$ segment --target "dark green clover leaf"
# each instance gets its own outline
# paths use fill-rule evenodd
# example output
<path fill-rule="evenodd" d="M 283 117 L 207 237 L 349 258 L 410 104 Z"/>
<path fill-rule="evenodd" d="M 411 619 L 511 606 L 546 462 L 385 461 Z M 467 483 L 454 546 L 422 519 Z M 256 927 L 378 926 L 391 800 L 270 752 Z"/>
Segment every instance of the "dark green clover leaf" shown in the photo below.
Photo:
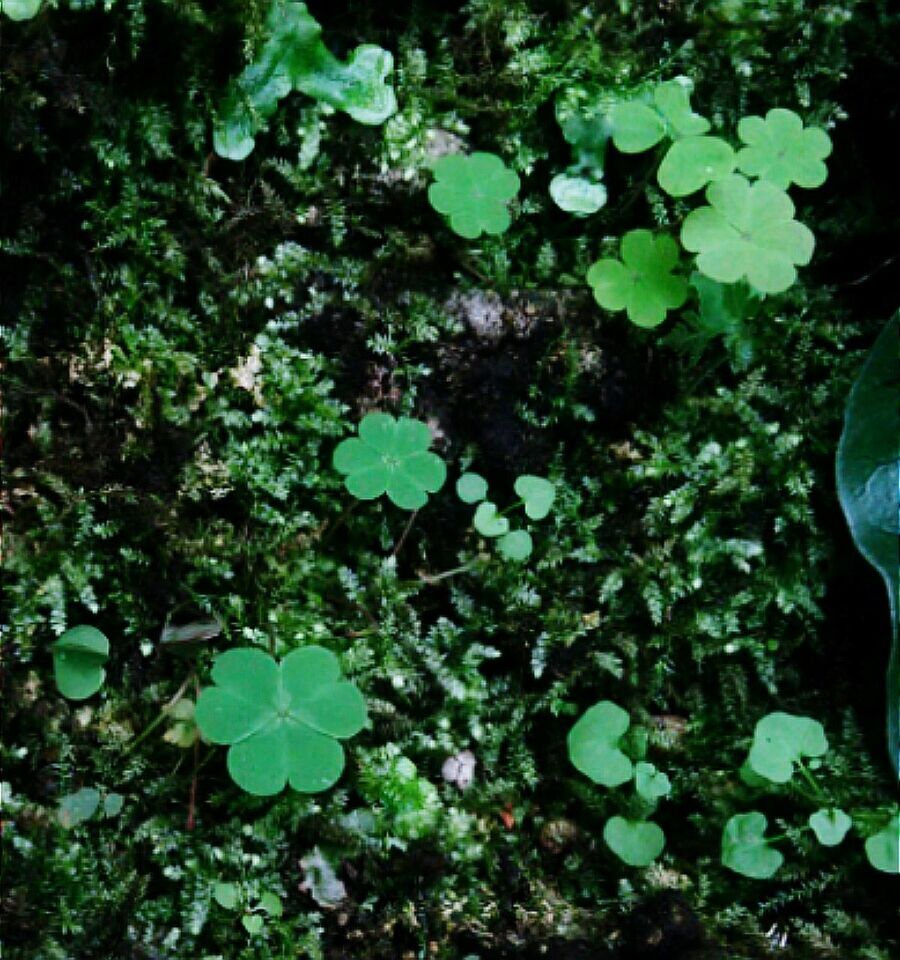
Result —
<path fill-rule="evenodd" d="M 681 197 L 696 192 L 709 183 L 723 178 L 733 172 L 736 161 L 733 149 L 727 142 L 717 137 L 703 136 L 690 136 L 675 141 L 668 150 L 657 172 L 658 183 L 670 196 Z"/>
<path fill-rule="evenodd" d="M 476 530 L 484 536 L 491 538 L 503 536 L 509 531 L 509 521 L 498 514 L 496 504 L 488 500 L 480 503 L 474 515 L 473 524 Z"/>
<path fill-rule="evenodd" d="M 654 801 L 669 794 L 671 790 L 671 783 L 667 775 L 658 770 L 653 764 L 641 761 L 635 765 L 635 787 L 638 794 L 647 801 Z"/>
<path fill-rule="evenodd" d="M 827 846 L 835 846 L 841 843 L 852 825 L 852 820 L 844 811 L 836 808 L 823 808 L 810 815 L 808 822 L 820 844 Z"/>
<path fill-rule="evenodd" d="M 661 83 L 656 86 L 653 96 L 656 107 L 668 123 L 670 135 L 675 138 L 699 136 L 705 134 L 710 128 L 710 121 L 693 111 L 690 104 L 690 97 L 694 84 L 686 77 L 679 77 L 672 80 Z"/>
<path fill-rule="evenodd" d="M 726 824 L 723 832 L 721 848 L 721 862 L 728 868 L 742 875 L 756 879 L 767 879 L 772 877 L 783 863 L 783 855 L 771 845 L 764 835 L 767 827 L 767 818 L 760 811 L 732 816 Z"/>
<path fill-rule="evenodd" d="M 620 816 L 614 816 L 607 821 L 603 831 L 604 840 L 611 850 L 627 865 L 635 867 L 646 867 L 660 855 L 665 845 L 665 836 L 661 828 L 653 822 L 628 820 Z"/>
<path fill-rule="evenodd" d="M 553 483 L 543 478 L 531 475 L 520 475 L 515 482 L 514 487 L 515 492 L 524 502 L 524 509 L 527 516 L 533 520 L 539 520 L 545 518 L 549 513 L 555 499 L 555 487 Z"/>
<path fill-rule="evenodd" d="M 900 814 L 896 814 L 884 828 L 877 833 L 867 838 L 864 845 L 867 858 L 874 868 L 883 872 L 893 874 L 900 874 Z"/>
<path fill-rule="evenodd" d="M 459 498 L 465 503 L 470 504 L 477 503 L 485 499 L 488 489 L 487 481 L 479 474 L 472 472 L 468 472 L 461 475 L 456 484 L 456 491 Z"/>
<path fill-rule="evenodd" d="M 291 652 L 279 663 L 258 648 L 232 649 L 217 657 L 211 674 L 215 685 L 201 690 L 194 717 L 204 737 L 212 743 L 230 745 L 226 764 L 233 780 L 245 791 L 262 797 L 279 793 L 288 782 L 297 792 L 314 793 L 327 789 L 339 779 L 344 767 L 344 750 L 338 740 L 353 736 L 363 728 L 367 719 L 364 699 L 354 684 L 341 679 L 338 657 L 324 648 L 310 645 Z"/>
<path fill-rule="evenodd" d="M 704 275 L 723 283 L 733 283 L 744 278 L 760 293 L 778 293 L 787 289 L 796 279 L 795 265 L 809 264 L 814 247 L 814 236 L 807 227 L 793 219 L 795 208 L 787 194 L 767 181 L 759 181 L 751 185 L 746 178 L 737 173 L 711 183 L 706 193 L 709 205 L 693 210 L 685 219 L 681 232 L 681 242 L 686 249 L 697 254 L 697 266 Z"/>
<path fill-rule="evenodd" d="M 91 626 L 78 626 L 68 630 L 59 637 L 52 646 L 55 679 L 58 690 L 65 697 L 75 700 L 86 699 L 98 691 L 102 685 L 106 675 L 103 666 L 109 656 L 109 641 L 103 633 Z"/>
<path fill-rule="evenodd" d="M 825 131 L 816 127 L 804 128 L 801 118 L 790 110 L 775 108 L 768 111 L 765 119 L 758 116 L 745 117 L 738 123 L 738 135 L 746 145 L 737 155 L 738 168 L 746 175 L 763 179 L 785 190 L 793 183 L 805 188 L 819 187 L 827 179 L 827 169 L 824 160 L 832 151 L 831 140 Z"/>
<path fill-rule="evenodd" d="M 626 233 L 621 242 L 622 260 L 606 259 L 596 261 L 588 271 L 587 280 L 599 305 L 610 311 L 626 310 L 629 319 L 638 326 L 647 328 L 656 327 L 664 321 L 668 310 L 680 307 L 687 298 L 688 287 L 685 278 L 671 274 L 678 261 L 678 246 L 672 238 L 664 235 L 655 238 L 649 230 L 639 229 Z"/>
<path fill-rule="evenodd" d="M 601 701 L 586 711 L 568 733 L 567 743 L 570 760 L 576 768 L 594 781 L 608 787 L 615 787 L 630 780 L 633 773 L 632 761 L 619 749 L 620 742 L 631 722 L 628 713 L 610 701 Z"/>
<path fill-rule="evenodd" d="M 398 420 L 388 413 L 368 413 L 359 424 L 358 436 L 343 440 L 334 451 L 333 464 L 337 471 L 346 475 L 345 486 L 352 495 L 363 500 L 375 499 L 385 493 L 394 504 L 403 509 L 416 510 L 425 505 L 429 493 L 437 492 L 446 480 L 446 468 L 442 458 L 428 450 L 432 439 L 429 429 L 423 422 L 403 417 Z"/>
<path fill-rule="evenodd" d="M 533 540 L 527 531 L 516 530 L 503 535 L 497 542 L 498 551 L 509 560 L 522 561 L 529 557 L 533 549 Z"/>
<path fill-rule="evenodd" d="M 897 400 L 900 383 L 897 360 L 900 329 L 899 312 L 886 325 L 872 349 L 852 389 L 846 406 L 844 426 L 837 452 L 837 486 L 840 502 L 856 547 L 883 578 L 887 590 L 892 630 L 892 646 L 887 672 L 887 722 L 889 755 L 896 774 L 900 771 L 900 593 L 900 568 L 898 500 L 900 485 L 900 453 L 897 439 L 900 435 L 900 411 Z"/>
<path fill-rule="evenodd" d="M 748 758 L 749 767 L 758 775 L 776 783 L 784 783 L 790 780 L 794 772 L 794 765 L 805 757 L 819 757 L 827 751 L 828 745 L 822 725 L 813 719 L 780 712 L 774 712 L 764 717 L 756 724 L 753 743 Z"/>
<path fill-rule="evenodd" d="M 517 194 L 520 184 L 518 175 L 506 166 L 500 157 L 490 153 L 477 152 L 467 156 L 456 154 L 445 155 L 436 161 L 433 168 L 435 180 L 428 189 L 429 202 L 435 210 L 448 216 L 452 230 L 466 239 L 476 239 L 482 232 L 492 235 L 502 234 L 511 224 L 508 204 Z"/>
<path fill-rule="evenodd" d="M 61 799 L 57 813 L 57 818 L 60 825 L 67 829 L 71 828 L 91 818 L 98 809 L 100 802 L 100 793 L 94 788 L 85 787 L 71 794 L 66 795 Z"/>

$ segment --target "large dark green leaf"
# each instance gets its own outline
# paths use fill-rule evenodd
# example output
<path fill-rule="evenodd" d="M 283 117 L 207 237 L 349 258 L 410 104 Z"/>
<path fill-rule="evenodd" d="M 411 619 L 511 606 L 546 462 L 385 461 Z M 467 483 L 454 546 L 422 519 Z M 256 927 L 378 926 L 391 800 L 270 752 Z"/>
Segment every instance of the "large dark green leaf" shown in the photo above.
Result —
<path fill-rule="evenodd" d="M 854 540 L 859 550 L 884 578 L 889 598 L 892 629 L 892 647 L 887 676 L 888 720 L 888 745 L 895 772 L 900 772 L 900 650 L 898 646 L 898 534 L 900 530 L 900 510 L 898 506 L 898 488 L 900 484 L 900 369 L 898 365 L 898 336 L 900 317 L 899 312 L 889 322 L 872 349 L 850 393 L 845 414 L 845 422 L 837 453 L 837 482 L 839 498 Z"/>

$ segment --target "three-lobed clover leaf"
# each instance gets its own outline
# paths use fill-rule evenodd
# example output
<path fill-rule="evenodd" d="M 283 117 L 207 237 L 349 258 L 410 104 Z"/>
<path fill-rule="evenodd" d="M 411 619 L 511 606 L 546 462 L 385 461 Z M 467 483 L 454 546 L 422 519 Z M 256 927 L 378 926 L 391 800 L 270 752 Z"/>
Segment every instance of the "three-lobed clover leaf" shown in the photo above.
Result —
<path fill-rule="evenodd" d="M 620 741 L 630 726 L 630 719 L 627 712 L 610 701 L 601 701 L 586 711 L 569 732 L 567 742 L 569 757 L 575 767 L 595 782 L 608 787 L 615 787 L 630 780 L 633 773 L 632 762 L 619 748 Z"/>
<path fill-rule="evenodd" d="M 522 499 L 526 515 L 533 520 L 539 520 L 544 518 L 549 514 L 555 499 L 555 485 L 544 478 L 532 475 L 521 475 L 515 480 L 514 489 L 517 495 Z"/>
<path fill-rule="evenodd" d="M 351 682 L 341 679 L 339 662 L 333 653 L 319 646 L 308 646 L 292 651 L 279 663 L 257 648 L 240 648 L 227 651 L 216 659 L 211 675 L 215 685 L 202 690 L 196 703 L 195 720 L 204 737 L 212 743 L 228 745 L 227 768 L 236 784 L 249 793 L 262 796 L 278 794 L 288 782 L 298 792 L 313 793 L 327 789 L 339 779 L 344 767 L 344 749 L 338 741 L 357 734 L 367 722 L 365 702 L 359 690 Z"/>
<path fill-rule="evenodd" d="M 775 107 L 767 112 L 765 119 L 755 116 L 742 118 L 738 125 L 738 135 L 746 145 L 737 155 L 737 165 L 744 174 L 767 181 L 782 189 L 786 189 L 793 183 L 805 188 L 819 187 L 827 179 L 827 168 L 823 160 L 831 154 L 832 146 L 829 135 L 819 127 L 804 127 L 801 118 L 792 111 Z"/>
<path fill-rule="evenodd" d="M 518 175 L 506 166 L 498 155 L 484 152 L 477 152 L 468 156 L 449 154 L 438 159 L 433 166 L 435 181 L 428 189 L 428 199 L 434 209 L 449 217 L 450 225 L 454 232 L 467 239 L 474 239 L 485 233 L 492 235 L 502 234 L 511 223 L 508 205 L 518 192 L 520 184 Z"/>
<path fill-rule="evenodd" d="M 776 783 L 786 783 L 793 776 L 795 763 L 801 762 L 803 757 L 819 757 L 827 751 L 828 746 L 823 727 L 815 720 L 782 712 L 774 712 L 764 717 L 756 724 L 753 741 L 748 758 L 748 764 L 757 775 Z"/>
<path fill-rule="evenodd" d="M 665 836 L 661 828 L 651 821 L 629 820 L 619 816 L 613 816 L 607 822 L 603 831 L 603 838 L 609 848 L 627 865 L 637 867 L 646 867 L 660 855 L 665 845 Z"/>
<path fill-rule="evenodd" d="M 895 814 L 883 829 L 866 839 L 864 847 L 868 861 L 877 870 L 891 874 L 900 874 L 900 814 Z"/>
<path fill-rule="evenodd" d="M 668 150 L 657 172 L 657 180 L 662 189 L 674 197 L 682 197 L 694 193 L 708 184 L 731 174 L 735 168 L 736 160 L 733 148 L 721 138 L 708 136 L 690 136 L 675 141 Z"/>
<path fill-rule="evenodd" d="M 824 846 L 835 846 L 841 843 L 852 825 L 852 820 L 843 810 L 836 808 L 823 808 L 810 815 L 808 819 L 808 823 L 820 844 Z"/>
<path fill-rule="evenodd" d="M 333 466 L 345 476 L 345 486 L 352 495 L 363 500 L 375 499 L 385 493 L 394 504 L 403 509 L 414 510 L 424 507 L 429 494 L 439 491 L 446 479 L 446 466 L 438 455 L 428 450 L 432 438 L 426 423 L 405 417 L 397 419 L 386 413 L 368 413 L 359 424 L 358 436 L 346 439 L 336 446 L 333 456 Z"/>
<path fill-rule="evenodd" d="M 626 310 L 629 319 L 638 326 L 649 328 L 656 327 L 664 321 L 668 310 L 680 307 L 687 299 L 688 287 L 686 279 L 671 273 L 678 261 L 678 246 L 672 238 L 665 235 L 654 237 L 650 230 L 638 229 L 626 233 L 621 242 L 622 261 L 609 258 L 595 262 L 587 273 L 587 280 L 599 305 L 610 311 Z"/>
<path fill-rule="evenodd" d="M 614 144 L 622 153 L 640 153 L 656 145 L 668 134 L 674 141 L 681 138 L 702 136 L 709 130 L 710 124 L 707 119 L 694 112 L 690 105 L 690 97 L 693 85 L 689 78 L 680 77 L 658 84 L 653 91 L 651 104 L 637 100 L 618 102 L 611 109 L 609 119 Z"/>
<path fill-rule="evenodd" d="M 640 761 L 635 766 L 635 788 L 637 792 L 644 800 L 654 801 L 671 793 L 671 783 L 669 777 L 664 773 L 660 771 L 651 763 Z"/>
<path fill-rule="evenodd" d="M 767 879 L 772 877 L 783 864 L 783 855 L 771 845 L 764 835 L 767 827 L 767 819 L 763 813 L 755 812 L 736 815 L 730 818 L 724 828 L 721 845 L 721 862 L 728 868 L 742 875 L 756 879 Z"/>
<path fill-rule="evenodd" d="M 102 632 L 92 626 L 76 626 L 63 633 L 52 645 L 55 681 L 59 692 L 68 699 L 81 700 L 90 697 L 100 689 L 106 676 L 103 666 L 109 656 L 109 640 Z"/>
<path fill-rule="evenodd" d="M 778 293 L 787 289 L 796 279 L 796 266 L 810 263 L 814 247 L 814 236 L 807 227 L 793 219 L 795 208 L 787 194 L 767 181 L 750 182 L 739 174 L 732 174 L 710 184 L 706 194 L 709 205 L 693 210 L 686 218 L 681 229 L 681 242 L 686 249 L 697 254 L 697 267 L 704 275 L 723 283 L 733 283 L 745 277 L 753 288 L 761 293 Z"/>

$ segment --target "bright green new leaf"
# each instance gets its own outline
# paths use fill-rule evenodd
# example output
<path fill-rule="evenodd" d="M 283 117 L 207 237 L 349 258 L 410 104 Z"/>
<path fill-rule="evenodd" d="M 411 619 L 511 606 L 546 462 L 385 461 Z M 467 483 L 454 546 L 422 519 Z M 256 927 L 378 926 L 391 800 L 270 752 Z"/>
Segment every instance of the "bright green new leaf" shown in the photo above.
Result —
<path fill-rule="evenodd" d="M 900 814 L 896 814 L 882 830 L 866 839 L 864 846 L 867 858 L 874 868 L 883 872 L 893 874 L 900 874 Z"/>
<path fill-rule="evenodd" d="M 215 901 L 225 909 L 232 910 L 237 907 L 239 900 L 239 891 L 237 885 L 233 883 L 219 882 L 214 884 L 212 894 Z"/>
<path fill-rule="evenodd" d="M 279 100 L 296 90 L 347 113 L 361 124 L 380 124 L 397 110 L 394 89 L 385 82 L 393 67 L 391 53 L 373 45 L 360 45 L 345 63 L 334 57 L 321 40 L 321 26 L 309 13 L 305 4 L 294 0 L 273 0 L 266 23 L 267 39 L 258 56 L 230 86 L 219 111 L 214 130 L 214 148 L 218 154 L 229 159 L 242 160 L 254 149 L 254 138 L 277 108 Z"/>
<path fill-rule="evenodd" d="M 686 77 L 679 77 L 659 84 L 654 89 L 653 99 L 656 107 L 668 123 L 669 132 L 673 139 L 704 135 L 710 128 L 710 121 L 693 111 L 690 104 L 690 97 L 694 84 Z"/>
<path fill-rule="evenodd" d="M 515 480 L 514 489 L 516 493 L 524 502 L 524 509 L 527 516 L 533 520 L 539 520 L 544 518 L 549 514 L 555 499 L 555 487 L 553 483 L 543 478 L 531 475 L 521 475 Z"/>
<path fill-rule="evenodd" d="M 629 319 L 638 326 L 649 328 L 657 326 L 664 321 L 668 310 L 678 308 L 686 301 L 688 289 L 686 279 L 671 273 L 678 260 L 678 246 L 672 238 L 664 235 L 655 238 L 649 230 L 639 229 L 626 233 L 621 242 L 622 261 L 607 258 L 595 262 L 587 273 L 587 280 L 599 305 L 610 311 L 626 310 Z"/>
<path fill-rule="evenodd" d="M 815 720 L 782 712 L 774 712 L 764 717 L 756 724 L 753 743 L 748 758 L 749 765 L 756 774 L 776 783 L 784 783 L 790 780 L 794 772 L 794 764 L 806 757 L 822 756 L 829 748 L 822 725 Z"/>
<path fill-rule="evenodd" d="M 760 293 L 778 293 L 787 289 L 796 279 L 796 265 L 809 264 L 814 247 L 814 237 L 807 227 L 793 219 L 795 208 L 787 194 L 765 180 L 752 184 L 740 174 L 732 174 L 709 185 L 706 194 L 709 205 L 693 210 L 685 219 L 681 232 L 681 242 L 686 249 L 697 254 L 697 266 L 706 276 L 723 283 L 733 283 L 744 278 Z"/>
<path fill-rule="evenodd" d="M 483 536 L 491 538 L 503 536 L 509 531 L 509 521 L 504 517 L 498 516 L 496 504 L 489 501 L 484 501 L 477 507 L 473 520 L 474 527 Z"/>
<path fill-rule="evenodd" d="M 648 801 L 654 801 L 669 794 L 671 790 L 671 783 L 667 775 L 658 770 L 652 763 L 641 761 L 636 764 L 634 769 L 636 791 L 642 798 Z"/>
<path fill-rule="evenodd" d="M 567 743 L 570 760 L 576 768 L 594 781 L 608 787 L 618 786 L 631 779 L 633 772 L 632 761 L 620 750 L 619 745 L 630 724 L 630 719 L 627 712 L 610 701 L 601 701 L 586 711 L 568 733 Z"/>
<path fill-rule="evenodd" d="M 30 19 L 37 15 L 41 7 L 43 0 L 0 0 L 0 11 L 14 21 L 22 21 Z"/>
<path fill-rule="evenodd" d="M 837 484 L 839 499 L 857 549 L 883 577 L 888 595 L 892 628 L 892 646 L 887 673 L 887 721 L 890 759 L 896 773 L 900 773 L 900 594 L 900 552 L 898 548 L 898 510 L 900 483 L 900 409 L 897 402 L 900 380 L 897 363 L 900 328 L 899 312 L 888 323 L 873 347 L 851 391 L 846 407 L 844 425 L 837 452 Z"/>
<path fill-rule="evenodd" d="M 52 645 L 55 681 L 59 692 L 68 699 L 81 700 L 90 697 L 100 689 L 106 676 L 103 666 L 109 656 L 109 640 L 103 633 L 91 626 L 77 626 L 66 631 Z"/>
<path fill-rule="evenodd" d="M 756 879 L 767 879 L 772 877 L 783 863 L 783 855 L 771 845 L 764 835 L 767 827 L 767 818 L 760 811 L 732 816 L 726 824 L 723 833 L 721 847 L 721 862 L 728 868 L 742 875 Z"/>
<path fill-rule="evenodd" d="M 344 768 L 344 751 L 338 740 L 350 737 L 361 730 L 367 721 L 364 699 L 355 685 L 341 679 L 337 656 L 319 646 L 308 646 L 292 651 L 279 663 L 258 648 L 240 648 L 227 651 L 217 658 L 211 675 L 215 685 L 201 690 L 194 717 L 204 737 L 212 743 L 230 745 L 226 764 L 233 780 L 247 792 L 262 796 L 278 794 L 288 782 L 297 792 L 314 793 L 327 789 L 338 780 Z"/>
<path fill-rule="evenodd" d="M 426 423 L 404 417 L 397 419 L 386 413 L 374 412 L 366 415 L 359 424 L 357 436 L 342 441 L 334 451 L 333 464 L 337 471 L 346 475 L 345 486 L 352 495 L 363 500 L 375 499 L 385 493 L 394 504 L 403 509 L 416 510 L 425 505 L 429 493 L 437 492 L 444 485 L 447 467 L 438 455 L 427 450 L 433 440 Z"/>
<path fill-rule="evenodd" d="M 628 820 L 620 816 L 613 816 L 607 822 L 603 831 L 604 840 L 608 846 L 624 863 L 634 867 L 646 867 L 660 855 L 665 845 L 665 836 L 661 828 L 653 822 Z"/>
<path fill-rule="evenodd" d="M 638 101 L 617 102 L 610 112 L 610 120 L 612 128 L 612 139 L 617 149 L 624 153 L 639 153 L 651 148 L 662 140 L 666 132 L 665 124 L 659 114 L 649 106 Z"/>
<path fill-rule="evenodd" d="M 57 813 L 57 817 L 61 826 L 68 829 L 87 820 L 94 815 L 100 805 L 100 793 L 96 789 L 85 787 L 63 797 L 60 802 Z"/>
<path fill-rule="evenodd" d="M 497 545 L 499 552 L 508 559 L 516 561 L 523 561 L 529 557 L 533 549 L 533 540 L 527 531 L 516 530 L 505 534 L 498 540 Z"/>
<path fill-rule="evenodd" d="M 261 932 L 265 923 L 261 916 L 254 914 L 245 914 L 242 918 L 242 924 L 247 932 L 252 936 Z"/>
<path fill-rule="evenodd" d="M 607 203 L 607 188 L 601 183 L 592 181 L 582 176 L 560 173 L 551 180 L 549 191 L 553 200 L 562 210 L 581 216 L 587 216 L 597 212 Z"/>
<path fill-rule="evenodd" d="M 836 808 L 823 808 L 810 815 L 808 822 L 820 844 L 827 846 L 835 846 L 841 843 L 852 825 L 852 820 L 844 811 Z"/>
<path fill-rule="evenodd" d="M 485 499 L 488 489 L 487 481 L 479 474 L 472 472 L 468 472 L 461 475 L 456 484 L 456 491 L 459 498 L 465 503 L 470 504 L 479 502 Z"/>
<path fill-rule="evenodd" d="M 518 193 L 520 183 L 518 175 L 506 166 L 499 156 L 484 152 L 477 152 L 468 156 L 449 154 L 438 159 L 433 168 L 435 180 L 428 189 L 428 199 L 434 209 L 449 217 L 451 228 L 459 235 L 467 239 L 477 238 L 482 232 L 492 235 L 502 234 L 510 225 L 509 203 Z"/>
<path fill-rule="evenodd" d="M 768 111 L 764 119 L 758 116 L 745 117 L 738 123 L 738 135 L 746 145 L 737 155 L 738 168 L 748 176 L 761 178 L 784 190 L 794 183 L 803 188 L 819 187 L 827 179 L 827 167 L 823 161 L 832 151 L 831 140 L 825 131 L 816 127 L 804 128 L 801 118 L 790 110 L 775 108 Z"/>
<path fill-rule="evenodd" d="M 675 141 L 669 148 L 657 172 L 657 179 L 661 188 L 673 197 L 681 197 L 696 192 L 709 183 L 723 178 L 733 172 L 736 161 L 733 149 L 727 142 L 717 137 L 705 136 L 689 136 Z"/>

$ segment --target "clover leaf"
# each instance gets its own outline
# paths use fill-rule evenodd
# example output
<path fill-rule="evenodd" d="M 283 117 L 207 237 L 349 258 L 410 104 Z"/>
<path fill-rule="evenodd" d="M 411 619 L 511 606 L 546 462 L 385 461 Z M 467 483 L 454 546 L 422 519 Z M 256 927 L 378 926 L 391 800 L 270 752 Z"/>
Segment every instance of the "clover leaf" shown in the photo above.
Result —
<path fill-rule="evenodd" d="M 690 136 L 675 141 L 668 150 L 657 172 L 657 179 L 663 190 L 673 197 L 682 197 L 695 192 L 709 183 L 723 178 L 733 172 L 736 162 L 734 151 L 728 143 L 720 138 L 708 136 Z"/>
<path fill-rule="evenodd" d="M 484 500 L 487 494 L 488 486 L 487 481 L 479 474 L 472 472 L 466 472 L 459 477 L 456 486 L 456 491 L 458 496 L 464 503 L 471 504 Z"/>
<path fill-rule="evenodd" d="M 344 751 L 338 740 L 353 736 L 367 723 L 366 706 L 358 688 L 341 678 L 337 656 L 320 646 L 308 646 L 290 652 L 280 663 L 257 648 L 236 648 L 217 657 L 211 674 L 215 685 L 202 690 L 196 703 L 195 720 L 205 738 L 213 743 L 230 745 L 226 767 L 235 783 L 249 793 L 262 796 L 278 794 L 288 782 L 298 792 L 313 793 L 327 789 L 339 779 L 344 767 Z"/>
<path fill-rule="evenodd" d="M 693 85 L 689 78 L 681 76 L 657 85 L 653 95 L 654 103 L 669 125 L 669 131 L 673 138 L 699 136 L 705 134 L 710 128 L 709 120 L 694 112 L 690 105 L 690 97 Z"/>
<path fill-rule="evenodd" d="M 305 4 L 294 0 L 273 0 L 266 23 L 267 38 L 258 56 L 229 87 L 215 122 L 213 140 L 215 152 L 228 159 L 242 160 L 254 150 L 256 135 L 275 111 L 280 100 L 294 89 L 344 112 L 364 124 L 379 124 L 396 111 L 397 104 L 393 88 L 384 82 L 394 66 L 392 54 L 370 43 L 357 47 L 345 63 L 337 59 L 321 41 L 321 26 L 309 13 Z"/>
<path fill-rule="evenodd" d="M 745 277 L 759 293 L 778 293 L 787 289 L 796 279 L 795 265 L 809 264 L 814 247 L 814 236 L 807 227 L 793 219 L 795 208 L 787 194 L 767 181 L 758 181 L 752 185 L 741 174 L 732 174 L 709 185 L 706 195 L 709 205 L 693 210 L 686 218 L 681 229 L 681 242 L 686 249 L 697 254 L 697 268 L 706 276 L 724 283 L 733 283 Z"/>
<path fill-rule="evenodd" d="M 794 764 L 800 762 L 803 757 L 816 757 L 826 753 L 828 746 L 823 727 L 818 722 L 809 718 L 778 712 L 774 712 L 764 717 L 756 724 L 753 743 L 748 758 L 748 764 L 755 773 L 775 783 L 784 783 L 790 780 L 794 772 Z"/>
<path fill-rule="evenodd" d="M 624 153 L 640 153 L 657 144 L 665 135 L 666 130 L 663 120 L 658 113 L 649 106 L 638 101 L 629 101 L 616 103 L 609 114 L 613 132 L 611 136 L 617 149 Z"/>
<path fill-rule="evenodd" d="M 57 818 L 60 825 L 67 829 L 75 826 L 91 818 L 99 807 L 101 798 L 99 791 L 94 788 L 84 787 L 61 798 L 57 813 Z"/>
<path fill-rule="evenodd" d="M 767 819 L 763 813 L 755 812 L 735 815 L 726 823 L 723 833 L 721 847 L 721 862 L 728 868 L 742 875 L 756 879 L 767 879 L 773 876 L 783 863 L 783 855 L 771 845 L 764 835 L 767 827 Z"/>
<path fill-rule="evenodd" d="M 900 874 L 900 814 L 896 814 L 883 829 L 866 839 L 864 846 L 865 852 L 870 864 L 876 869 L 886 873 L 895 874 Z"/>
<path fill-rule="evenodd" d="M 648 801 L 654 801 L 669 794 L 671 790 L 671 783 L 667 775 L 656 768 L 653 764 L 642 761 L 635 764 L 635 789 L 642 798 Z"/>
<path fill-rule="evenodd" d="M 671 274 L 678 261 L 678 246 L 672 238 L 664 235 L 655 238 L 649 230 L 639 229 L 626 233 L 621 242 L 622 261 L 609 258 L 595 262 L 587 273 L 587 280 L 599 305 L 610 311 L 626 310 L 629 319 L 638 326 L 649 328 L 656 327 L 664 321 L 668 310 L 681 306 L 687 298 L 688 287 L 685 278 Z"/>
<path fill-rule="evenodd" d="M 665 836 L 661 828 L 653 822 L 628 820 L 620 816 L 613 816 L 607 822 L 603 831 L 604 840 L 611 850 L 624 862 L 630 866 L 639 867 L 647 866 L 660 855 L 665 845 Z"/>
<path fill-rule="evenodd" d="M 539 520 L 545 518 L 549 513 L 555 499 L 555 487 L 553 483 L 541 477 L 530 475 L 521 475 L 515 480 L 514 489 L 516 493 L 524 502 L 524 509 L 527 516 L 533 520 Z"/>
<path fill-rule="evenodd" d="M 446 466 L 438 455 L 428 450 L 432 439 L 426 423 L 404 417 L 397 419 L 386 413 L 374 412 L 366 415 L 359 424 L 358 436 L 346 439 L 336 446 L 333 456 L 333 465 L 337 471 L 346 475 L 345 486 L 352 495 L 363 500 L 375 499 L 385 493 L 394 504 L 403 509 L 415 510 L 425 505 L 429 493 L 436 493 L 446 480 Z"/>
<path fill-rule="evenodd" d="M 508 202 L 518 194 L 520 183 L 518 175 L 506 166 L 498 155 L 484 152 L 477 152 L 468 156 L 449 154 L 438 159 L 433 166 L 435 181 L 428 189 L 428 199 L 434 209 L 448 216 L 452 230 L 466 239 L 476 239 L 482 232 L 492 235 L 500 235 L 511 225 Z"/>
<path fill-rule="evenodd" d="M 823 160 L 831 154 L 832 146 L 828 133 L 817 127 L 804 127 L 801 118 L 792 111 L 775 107 L 767 112 L 765 119 L 755 116 L 742 118 L 738 125 L 738 135 L 746 145 L 737 155 L 738 168 L 746 175 L 761 178 L 784 190 L 794 183 L 803 188 L 819 187 L 827 179 L 827 168 Z"/>
<path fill-rule="evenodd" d="M 629 728 L 630 720 L 628 713 L 610 701 L 601 701 L 586 711 L 569 732 L 567 742 L 569 757 L 575 767 L 594 781 L 608 787 L 618 786 L 631 779 L 633 771 L 632 762 L 619 748 L 620 740 Z"/>
<path fill-rule="evenodd" d="M 30 19 L 36 16 L 41 7 L 43 0 L 0 0 L 0 11 L 14 21 L 22 21 Z"/>
<path fill-rule="evenodd" d="M 597 102 L 586 105 L 581 101 L 573 105 L 571 96 L 557 99 L 556 117 L 565 138 L 572 148 L 572 163 L 565 171 L 554 176 L 548 189 L 554 202 L 563 210 L 579 216 L 586 216 L 596 212 L 604 206 L 607 200 L 607 190 L 601 181 L 604 174 L 605 153 L 611 130 L 606 105 Z"/>
<path fill-rule="evenodd" d="M 476 510 L 473 521 L 474 528 L 485 537 L 493 538 L 505 535 L 509 530 L 509 521 L 498 514 L 496 504 L 489 501 L 483 501 Z"/>
<path fill-rule="evenodd" d="M 213 885 L 212 893 L 213 899 L 221 906 L 225 909 L 230 910 L 236 909 L 238 905 L 240 897 L 240 891 L 236 884 L 229 882 L 218 882 Z"/>
<path fill-rule="evenodd" d="M 637 100 L 617 102 L 610 111 L 609 120 L 612 130 L 612 138 L 616 148 L 625 153 L 639 153 L 651 148 L 668 135 L 675 139 L 704 135 L 710 128 L 709 121 L 693 111 L 690 105 L 690 96 L 693 86 L 691 81 L 684 76 L 656 85 L 652 95 L 652 105 Z"/>
<path fill-rule="evenodd" d="M 852 825 L 852 820 L 844 811 L 836 808 L 823 808 L 810 815 L 808 822 L 820 844 L 831 847 L 840 844 Z"/>
<path fill-rule="evenodd" d="M 561 173 L 553 177 L 550 183 L 549 190 L 552 199 L 562 210 L 581 216 L 587 216 L 600 210 L 607 203 L 607 188 L 601 183 L 592 181 L 582 176 Z"/>
<path fill-rule="evenodd" d="M 499 538 L 497 545 L 499 552 L 508 559 L 516 561 L 523 561 L 529 557 L 533 549 L 533 542 L 530 534 L 526 531 L 516 530 L 505 534 Z"/>
<path fill-rule="evenodd" d="M 55 679 L 58 691 L 68 699 L 81 700 L 90 697 L 100 689 L 106 676 L 103 666 L 109 656 L 109 639 L 102 633 L 92 626 L 78 626 L 68 630 L 59 637 L 52 646 Z"/>

